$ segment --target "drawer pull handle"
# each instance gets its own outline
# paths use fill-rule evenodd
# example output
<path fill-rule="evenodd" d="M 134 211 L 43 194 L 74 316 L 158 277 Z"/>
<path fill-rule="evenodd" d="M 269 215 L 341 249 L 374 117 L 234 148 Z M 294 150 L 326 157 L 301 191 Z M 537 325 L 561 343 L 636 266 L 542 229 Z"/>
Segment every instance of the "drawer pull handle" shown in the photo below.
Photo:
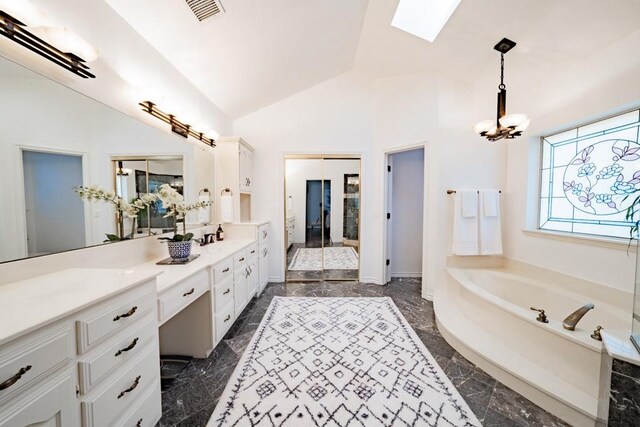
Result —
<path fill-rule="evenodd" d="M 249 253 L 253 254 L 257 251 L 253 250 Z"/>
<path fill-rule="evenodd" d="M 193 288 L 191 288 L 190 291 L 187 292 L 183 294 L 183 297 L 185 297 L 194 293 L 195 289 Z"/>
<path fill-rule="evenodd" d="M 229 271 L 230 270 L 228 266 L 227 269 L 226 267 L 223 271 L 222 269 L 222 273 L 225 273 Z"/>
<path fill-rule="evenodd" d="M 243 257 L 239 259 L 239 262 L 242 262 L 246 259 Z"/>
<path fill-rule="evenodd" d="M 18 380 L 20 380 L 23 375 L 33 367 L 31 365 L 27 365 L 26 367 L 20 368 L 18 372 L 12 377 L 5 381 L 1 383 L 0 384 L 0 391 L 8 388 L 15 384 Z"/>
<path fill-rule="evenodd" d="M 124 314 L 118 315 L 115 317 L 114 317 L 113 321 L 117 321 L 121 319 L 122 318 L 124 318 L 132 316 L 137 310 L 137 306 L 133 306 L 128 312 Z"/>
<path fill-rule="evenodd" d="M 230 289 L 229 288 L 227 289 L 223 292 L 223 295 L 225 295 L 229 293 L 230 293 Z"/>
<path fill-rule="evenodd" d="M 143 418 L 140 418 L 136 424 L 136 427 L 141 427 L 142 425 Z"/>
<path fill-rule="evenodd" d="M 115 358 L 123 353 L 131 350 L 136 346 L 139 339 L 137 336 L 132 342 L 130 345 L 125 348 L 118 350 L 115 354 Z"/>
<path fill-rule="evenodd" d="M 224 323 L 225 322 L 229 321 L 231 316 L 230 315 L 226 315 L 228 316 L 224 319 Z"/>
<path fill-rule="evenodd" d="M 135 380 L 133 384 L 127 389 L 121 392 L 120 393 L 117 397 L 118 399 L 122 398 L 125 394 L 130 392 L 134 390 L 139 384 L 141 378 L 140 374 Z"/>

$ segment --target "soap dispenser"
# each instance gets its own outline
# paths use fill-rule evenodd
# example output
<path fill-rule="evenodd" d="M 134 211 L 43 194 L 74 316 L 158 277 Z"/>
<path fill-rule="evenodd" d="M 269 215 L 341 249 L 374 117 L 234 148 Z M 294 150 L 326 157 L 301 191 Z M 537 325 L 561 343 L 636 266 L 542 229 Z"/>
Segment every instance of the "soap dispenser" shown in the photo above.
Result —
<path fill-rule="evenodd" d="M 222 228 L 220 223 L 219 226 L 216 232 L 216 240 L 219 241 L 223 241 L 224 239 L 224 232 Z"/>

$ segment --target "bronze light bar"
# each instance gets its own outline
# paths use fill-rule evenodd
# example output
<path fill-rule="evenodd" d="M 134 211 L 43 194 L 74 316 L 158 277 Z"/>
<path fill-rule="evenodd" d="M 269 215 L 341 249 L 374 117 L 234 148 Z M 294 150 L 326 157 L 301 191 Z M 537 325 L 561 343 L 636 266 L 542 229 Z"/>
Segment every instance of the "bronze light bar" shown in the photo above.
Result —
<path fill-rule="evenodd" d="M 190 125 L 182 123 L 172 114 L 165 113 L 158 109 L 156 105 L 150 101 L 144 101 L 137 104 L 141 106 L 143 111 L 157 118 L 170 125 L 173 132 L 185 138 L 192 137 L 211 147 L 216 147 L 215 140 L 206 136 L 201 132 L 195 131 Z"/>
<path fill-rule="evenodd" d="M 95 75 L 89 72 L 89 68 L 83 59 L 69 52 L 63 52 L 45 41 L 26 30 L 26 25 L 0 9 L 0 35 L 6 37 L 24 47 L 34 52 L 67 70 L 83 78 L 95 78 Z"/>

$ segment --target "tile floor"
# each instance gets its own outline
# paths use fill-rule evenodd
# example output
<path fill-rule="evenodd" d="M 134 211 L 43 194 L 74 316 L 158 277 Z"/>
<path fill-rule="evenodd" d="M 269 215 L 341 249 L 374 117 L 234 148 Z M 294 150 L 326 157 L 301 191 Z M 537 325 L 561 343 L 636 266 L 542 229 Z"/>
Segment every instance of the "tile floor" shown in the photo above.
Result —
<path fill-rule="evenodd" d="M 480 420 L 486 426 L 562 426 L 566 424 L 502 384 L 465 359 L 446 343 L 438 331 L 435 322 L 432 303 L 420 298 L 420 281 L 415 279 L 396 279 L 386 286 L 362 284 L 357 282 L 277 283 L 269 284 L 261 296 L 250 303 L 208 359 L 194 359 L 162 396 L 163 414 L 159 426 L 205 426 L 234 369 L 274 296 L 347 297 L 371 297 L 390 296 Z"/>

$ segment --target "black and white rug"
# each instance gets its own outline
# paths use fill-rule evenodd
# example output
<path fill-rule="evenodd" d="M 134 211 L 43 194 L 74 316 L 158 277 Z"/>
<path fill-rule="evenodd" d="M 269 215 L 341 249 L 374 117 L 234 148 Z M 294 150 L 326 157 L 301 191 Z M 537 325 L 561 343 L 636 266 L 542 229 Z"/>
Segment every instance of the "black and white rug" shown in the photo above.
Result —
<path fill-rule="evenodd" d="M 295 298 L 275 297 L 233 374 L 208 423 L 208 427 L 237 426 L 336 426 L 481 426 L 477 419 L 390 298 Z"/>
<path fill-rule="evenodd" d="M 325 269 L 338 270 L 358 270 L 358 254 L 353 247 L 344 246 L 344 247 L 308 248 L 301 248 L 296 251 L 288 268 L 289 271 L 317 271 Z"/>

